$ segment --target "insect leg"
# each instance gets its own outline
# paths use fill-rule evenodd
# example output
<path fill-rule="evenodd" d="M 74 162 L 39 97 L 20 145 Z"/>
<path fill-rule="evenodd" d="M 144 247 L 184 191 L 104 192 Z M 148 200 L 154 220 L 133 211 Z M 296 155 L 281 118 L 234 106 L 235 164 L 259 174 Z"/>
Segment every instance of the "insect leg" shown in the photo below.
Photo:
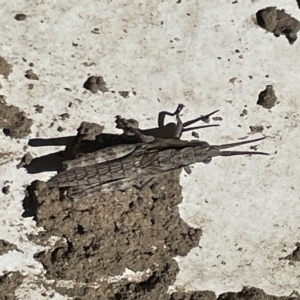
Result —
<path fill-rule="evenodd" d="M 185 132 L 193 130 L 201 129 L 211 127 L 217 127 L 221 125 L 217 124 L 209 124 L 211 125 L 196 126 L 195 127 L 183 128 L 183 130 L 181 131 Z"/>
<path fill-rule="evenodd" d="M 204 128 L 218 126 L 220 125 L 216 124 L 200 126 L 185 128 L 195 123 L 200 121 L 204 121 L 208 120 L 209 117 L 219 111 L 220 110 L 213 111 L 213 112 L 203 116 L 201 116 L 192 120 L 182 123 L 179 116 L 180 111 L 178 112 L 176 111 L 177 124 L 175 134 L 175 138 L 179 139 L 181 137 L 182 133 L 183 132 Z"/>
<path fill-rule="evenodd" d="M 183 124 L 181 120 L 179 115 L 180 111 L 179 110 L 176 114 L 176 118 L 177 122 L 175 130 L 174 139 L 180 139 L 181 136 L 183 131 Z"/>
<path fill-rule="evenodd" d="M 201 116 L 192 120 L 188 121 L 183 123 L 184 130 L 182 131 L 185 131 L 192 130 L 192 129 L 186 128 L 184 127 L 187 127 L 197 122 L 202 121 L 206 122 L 210 116 L 218 112 L 220 110 L 215 110 L 217 111 L 213 111 L 213 112 L 203 116 Z M 217 125 L 205 125 L 208 126 L 219 126 Z M 199 129 L 198 128 L 194 127 L 193 127 L 193 129 Z M 206 128 L 204 127 L 198 127 L 201 128 Z"/>
<path fill-rule="evenodd" d="M 184 105 L 183 104 L 179 104 L 175 112 L 173 113 L 172 113 L 165 111 L 160 112 L 158 116 L 158 126 L 159 128 L 163 128 L 165 126 L 164 123 L 165 117 L 166 115 L 170 116 L 174 116 L 180 113 L 181 111 L 184 107 Z"/>

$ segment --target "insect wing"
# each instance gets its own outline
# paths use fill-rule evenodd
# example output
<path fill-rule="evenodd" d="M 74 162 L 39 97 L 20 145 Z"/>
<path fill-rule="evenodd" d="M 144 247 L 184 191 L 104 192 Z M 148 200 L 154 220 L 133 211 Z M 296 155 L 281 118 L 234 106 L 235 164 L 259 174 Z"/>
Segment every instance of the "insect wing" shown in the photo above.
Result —
<path fill-rule="evenodd" d="M 83 167 L 97 164 L 109 161 L 120 158 L 127 155 L 131 153 L 136 149 L 136 145 L 132 144 L 122 144 L 124 145 L 119 145 L 110 147 L 96 151 L 97 152 L 88 153 L 81 157 L 73 160 L 65 161 L 63 164 L 65 170 L 68 170 L 80 167 Z"/>

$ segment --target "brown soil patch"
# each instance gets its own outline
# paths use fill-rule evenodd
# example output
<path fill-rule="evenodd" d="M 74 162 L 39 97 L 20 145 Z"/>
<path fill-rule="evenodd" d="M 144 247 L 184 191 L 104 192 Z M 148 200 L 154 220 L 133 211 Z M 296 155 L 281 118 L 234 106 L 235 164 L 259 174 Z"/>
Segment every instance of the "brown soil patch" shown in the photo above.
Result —
<path fill-rule="evenodd" d="M 191 228 L 179 218 L 178 205 L 182 200 L 179 182 L 179 170 L 158 177 L 150 186 L 146 185 L 139 190 L 133 188 L 124 192 L 104 193 L 90 199 L 83 199 L 76 203 L 71 202 L 68 198 L 60 194 L 58 189 L 49 189 L 45 183 L 37 181 L 27 188 L 28 196 L 24 201 L 25 209 L 35 215 L 37 226 L 42 226 L 46 232 L 41 232 L 38 238 L 34 237 L 35 241 L 46 244 L 48 239 L 53 235 L 61 237 L 50 251 L 43 251 L 36 254 L 35 258 L 42 263 L 47 271 L 46 278 L 51 279 L 74 280 L 85 285 L 77 293 L 83 293 L 84 299 L 91 299 L 91 294 L 99 293 L 87 286 L 97 283 L 102 286 L 100 295 L 104 293 L 109 295 L 133 293 L 138 298 L 110 298 L 114 299 L 151 299 L 155 297 L 159 299 L 166 299 L 168 286 L 174 282 L 177 272 L 177 264 L 172 258 L 177 255 L 184 256 L 194 247 L 198 245 L 201 233 L 199 229 Z M 109 285 L 100 281 L 108 276 L 115 276 L 123 273 L 126 267 L 134 271 L 151 271 L 138 279 L 139 283 L 131 283 L 126 280 Z M 74 290 L 66 292 L 73 294 Z"/>
<path fill-rule="evenodd" d="M 14 300 L 16 299 L 15 295 L 15 291 L 18 287 L 18 286 L 22 284 L 24 276 L 18 271 L 16 272 L 9 272 L 1 276 L 0 277 L 0 299 L 3 300 Z"/>
<path fill-rule="evenodd" d="M 8 105 L 5 101 L 5 96 L 0 95 L 0 128 L 3 128 L 3 132 L 8 136 L 15 138 L 22 138 L 28 135 L 31 131 L 32 120 L 27 118 L 24 111 L 22 111 L 17 107 L 12 105 Z"/>

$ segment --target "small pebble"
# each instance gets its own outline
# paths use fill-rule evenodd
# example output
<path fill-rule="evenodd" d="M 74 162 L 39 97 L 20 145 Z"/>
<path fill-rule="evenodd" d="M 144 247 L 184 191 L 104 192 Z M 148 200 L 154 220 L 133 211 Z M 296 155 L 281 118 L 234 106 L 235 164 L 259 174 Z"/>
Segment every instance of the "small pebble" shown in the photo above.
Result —
<path fill-rule="evenodd" d="M 10 185 L 6 185 L 8 186 L 4 186 L 2 189 L 3 194 L 9 194 L 10 190 Z"/>

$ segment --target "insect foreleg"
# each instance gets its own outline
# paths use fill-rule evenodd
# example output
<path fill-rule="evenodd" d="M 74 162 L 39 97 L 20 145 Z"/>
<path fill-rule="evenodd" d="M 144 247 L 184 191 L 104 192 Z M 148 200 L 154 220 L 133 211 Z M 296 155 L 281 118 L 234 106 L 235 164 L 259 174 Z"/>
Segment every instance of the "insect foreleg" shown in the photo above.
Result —
<path fill-rule="evenodd" d="M 220 110 L 216 110 L 211 113 L 204 116 L 201 116 L 192 120 L 188 121 L 183 123 L 183 128 L 182 132 L 186 132 L 188 131 L 200 129 L 209 127 L 213 127 L 220 126 L 217 124 L 207 125 L 191 127 L 188 127 L 189 126 L 195 123 L 200 121 L 204 121 L 204 122 L 212 115 L 219 111 Z M 187 126 L 188 128 L 186 128 Z"/>
<path fill-rule="evenodd" d="M 218 124 L 211 124 L 211 125 L 195 126 L 196 127 L 183 128 L 182 132 L 185 132 L 193 130 L 201 129 L 211 127 L 217 127 L 220 125 Z"/>
<path fill-rule="evenodd" d="M 165 111 L 160 112 L 158 116 L 158 126 L 159 128 L 163 128 L 165 126 L 164 123 L 165 117 L 166 115 L 171 116 L 176 116 L 174 115 L 179 114 L 184 107 L 184 105 L 183 104 L 179 104 L 175 112 L 173 113 L 172 113 Z"/>
<path fill-rule="evenodd" d="M 177 121 L 174 137 L 175 139 L 179 139 L 181 137 L 182 133 L 183 132 L 204 128 L 218 126 L 220 125 L 208 125 L 185 128 L 195 123 L 200 121 L 204 121 L 204 122 L 212 115 L 219 111 L 220 110 L 217 110 L 213 112 L 208 114 L 183 123 L 182 122 L 180 118 L 179 114 L 182 109 L 181 107 L 181 109 L 177 109 L 175 113 Z"/>
<path fill-rule="evenodd" d="M 218 112 L 220 110 L 215 110 L 217 111 L 213 111 L 213 112 L 203 116 L 201 116 L 192 120 L 188 121 L 183 123 L 183 127 L 187 127 L 197 122 L 202 121 L 206 122 L 210 116 Z"/>

